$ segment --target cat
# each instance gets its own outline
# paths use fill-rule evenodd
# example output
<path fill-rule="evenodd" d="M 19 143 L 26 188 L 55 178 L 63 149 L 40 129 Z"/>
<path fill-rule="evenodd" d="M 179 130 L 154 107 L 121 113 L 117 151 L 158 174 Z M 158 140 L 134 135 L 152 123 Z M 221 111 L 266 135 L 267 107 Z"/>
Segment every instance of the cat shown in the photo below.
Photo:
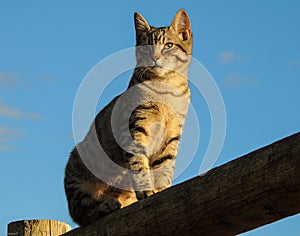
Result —
<path fill-rule="evenodd" d="M 99 112 L 91 126 L 84 140 L 77 144 L 71 153 L 65 171 L 64 185 L 70 214 L 75 223 L 82 225 L 86 225 L 105 215 L 165 189 L 171 186 L 177 152 L 180 139 L 190 100 L 190 90 L 188 84 L 188 72 L 192 50 L 192 37 L 190 21 L 187 12 L 182 9 L 177 12 L 170 26 L 157 28 L 149 25 L 140 13 L 134 13 L 134 22 L 136 34 L 136 65 L 128 87 L 123 93 L 115 98 L 104 108 Z"/>

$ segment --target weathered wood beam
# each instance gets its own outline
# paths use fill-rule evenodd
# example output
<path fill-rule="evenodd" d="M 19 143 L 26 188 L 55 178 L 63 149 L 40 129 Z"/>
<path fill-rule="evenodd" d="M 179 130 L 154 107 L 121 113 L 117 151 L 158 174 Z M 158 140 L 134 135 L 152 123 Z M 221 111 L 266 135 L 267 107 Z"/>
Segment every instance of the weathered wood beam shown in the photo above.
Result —
<path fill-rule="evenodd" d="M 65 234 L 66 236 L 133 235 L 234 235 L 242 233 L 295 214 L 300 213 L 300 132 L 293 135 L 213 169 L 203 175 L 184 182 L 123 209 L 116 211 L 111 214 L 96 221 L 88 226 L 75 229 Z"/>

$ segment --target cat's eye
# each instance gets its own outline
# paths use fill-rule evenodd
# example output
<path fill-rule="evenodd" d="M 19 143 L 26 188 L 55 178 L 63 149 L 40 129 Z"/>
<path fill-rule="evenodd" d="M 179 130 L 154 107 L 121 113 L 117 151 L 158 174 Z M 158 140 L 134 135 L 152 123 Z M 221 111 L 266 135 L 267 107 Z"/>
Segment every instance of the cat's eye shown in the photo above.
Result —
<path fill-rule="evenodd" d="M 170 49 L 175 45 L 172 43 L 167 43 L 164 45 L 164 49 Z"/>

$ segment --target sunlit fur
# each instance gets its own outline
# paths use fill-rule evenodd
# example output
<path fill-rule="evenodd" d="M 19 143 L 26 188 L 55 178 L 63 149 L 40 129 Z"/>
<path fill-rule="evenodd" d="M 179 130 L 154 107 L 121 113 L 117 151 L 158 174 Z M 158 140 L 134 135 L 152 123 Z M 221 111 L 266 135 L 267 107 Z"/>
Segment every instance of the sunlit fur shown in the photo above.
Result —
<path fill-rule="evenodd" d="M 74 221 L 80 225 L 87 225 L 98 218 L 118 209 L 126 206 L 171 186 L 177 152 L 180 139 L 189 104 L 190 94 L 187 77 L 191 58 L 192 44 L 192 37 L 189 17 L 184 10 L 179 10 L 170 26 L 158 28 L 151 27 L 139 13 L 134 14 L 136 37 L 136 66 L 127 90 L 121 95 L 113 99 L 97 116 L 84 140 L 75 147 L 71 154 L 66 167 L 64 183 L 70 214 Z M 103 155 L 95 150 L 96 142 L 100 143 L 105 153 L 116 163 L 127 171 L 114 174 L 114 170 L 101 166 Z M 92 161 L 96 160 L 95 166 L 99 165 L 103 172 L 107 173 L 110 184 L 96 177 L 91 170 L 86 167 L 86 156 L 92 157 Z M 112 117 L 113 111 L 119 102 L 120 106 L 117 116 L 118 133 L 121 140 L 118 144 L 112 130 L 114 121 Z M 129 105 L 137 101 L 140 103 L 132 112 L 128 121 L 125 116 Z M 115 187 L 117 183 L 127 187 L 122 189 Z M 126 95 L 131 95 L 122 100 L 122 95 Z M 125 133 L 129 128 L 130 134 Z M 120 147 L 126 146 L 126 150 Z M 133 90 L 133 94 L 128 93 Z"/>

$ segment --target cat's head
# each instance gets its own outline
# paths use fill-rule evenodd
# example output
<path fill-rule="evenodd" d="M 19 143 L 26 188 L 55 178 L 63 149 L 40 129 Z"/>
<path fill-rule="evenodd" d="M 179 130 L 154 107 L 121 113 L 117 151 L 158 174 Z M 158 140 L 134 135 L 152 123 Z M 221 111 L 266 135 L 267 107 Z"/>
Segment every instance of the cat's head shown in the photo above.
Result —
<path fill-rule="evenodd" d="M 189 63 L 191 59 L 192 43 L 192 36 L 190 22 L 189 18 L 185 10 L 179 10 L 176 14 L 170 26 L 157 28 L 150 26 L 141 14 L 137 13 L 134 15 L 136 34 L 136 53 L 137 67 L 147 67 L 147 68 L 160 76 L 162 76 L 175 71 L 184 75 L 187 75 Z"/>

